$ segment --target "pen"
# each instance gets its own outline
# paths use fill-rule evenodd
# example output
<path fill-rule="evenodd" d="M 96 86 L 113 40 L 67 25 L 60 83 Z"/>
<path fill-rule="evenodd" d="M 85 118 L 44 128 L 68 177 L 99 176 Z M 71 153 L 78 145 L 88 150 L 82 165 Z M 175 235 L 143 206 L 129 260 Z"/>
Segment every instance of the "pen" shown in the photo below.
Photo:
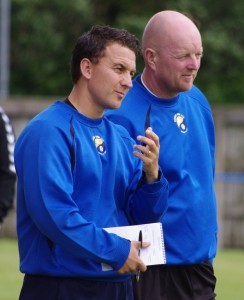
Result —
<path fill-rule="evenodd" d="M 142 230 L 140 230 L 139 235 L 139 239 L 138 239 L 140 243 L 140 246 L 138 250 L 138 254 L 140 257 L 140 250 L 142 247 L 143 238 L 142 237 Z M 139 281 L 140 277 L 140 270 L 138 269 L 136 273 L 136 277 L 137 283 Z"/>

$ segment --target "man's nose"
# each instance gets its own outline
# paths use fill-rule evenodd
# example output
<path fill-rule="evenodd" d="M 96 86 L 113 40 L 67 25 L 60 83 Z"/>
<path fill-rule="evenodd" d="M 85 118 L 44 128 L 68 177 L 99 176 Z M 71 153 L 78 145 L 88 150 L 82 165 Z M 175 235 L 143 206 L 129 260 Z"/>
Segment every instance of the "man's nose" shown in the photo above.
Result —
<path fill-rule="evenodd" d="M 190 58 L 189 64 L 188 65 L 190 69 L 198 70 L 200 67 L 201 60 L 198 56 L 194 55 L 193 54 Z"/>
<path fill-rule="evenodd" d="M 121 84 L 129 88 L 133 87 L 132 86 L 132 79 L 130 74 L 128 73 L 124 74 L 124 75 L 121 81 Z"/>

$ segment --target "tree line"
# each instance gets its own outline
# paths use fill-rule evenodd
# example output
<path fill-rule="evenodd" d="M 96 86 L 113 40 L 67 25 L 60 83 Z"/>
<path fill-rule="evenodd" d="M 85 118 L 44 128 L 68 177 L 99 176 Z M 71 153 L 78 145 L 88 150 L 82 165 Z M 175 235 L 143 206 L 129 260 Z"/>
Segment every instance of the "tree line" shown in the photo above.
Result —
<path fill-rule="evenodd" d="M 195 83 L 204 91 L 211 103 L 244 103 L 244 90 L 243 86 L 244 78 L 244 57 L 243 53 L 244 39 L 243 31 L 244 25 L 243 13 L 244 9 L 244 2 L 236 0 L 229 1 L 221 0 L 217 1 L 203 0 L 194 1 L 190 0 L 161 1 L 155 0 L 115 0 L 75 0 L 71 1 L 61 0 L 11 0 L 11 7 L 10 89 L 11 96 L 23 95 L 28 96 L 53 96 L 62 97 L 68 93 L 72 85 L 69 70 L 71 52 L 78 36 L 95 24 L 103 24 L 127 29 L 141 39 L 143 28 L 153 14 L 164 9 L 176 10 L 191 15 L 196 21 L 202 34 L 204 53 L 201 68 Z M 139 58 L 137 64 L 137 69 L 140 73 L 143 68 L 143 60 Z"/>

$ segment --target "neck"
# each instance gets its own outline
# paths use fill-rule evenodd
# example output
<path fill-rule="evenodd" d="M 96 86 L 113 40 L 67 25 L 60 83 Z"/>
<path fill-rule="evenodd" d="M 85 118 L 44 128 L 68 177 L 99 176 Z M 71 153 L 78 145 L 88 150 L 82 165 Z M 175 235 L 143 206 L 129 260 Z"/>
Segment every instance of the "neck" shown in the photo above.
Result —
<path fill-rule="evenodd" d="M 71 103 L 80 113 L 89 118 L 94 119 L 98 119 L 102 117 L 103 117 L 104 111 L 101 111 L 101 108 L 94 105 L 92 99 L 90 99 L 90 96 L 88 92 L 87 94 L 85 89 L 78 88 L 80 87 L 78 86 L 74 86 L 71 92 L 68 97 L 68 98 Z"/>
<path fill-rule="evenodd" d="M 153 92 L 149 89 L 144 81 L 143 77 L 143 73 L 141 76 L 141 81 L 146 90 L 154 96 L 157 97 Z"/>
<path fill-rule="evenodd" d="M 158 83 L 153 73 L 147 71 L 145 68 L 141 76 L 141 80 L 145 88 L 153 95 L 158 98 L 164 99 L 165 100 L 169 100 L 173 98 L 179 94 L 177 93 L 169 93 L 163 85 Z"/>

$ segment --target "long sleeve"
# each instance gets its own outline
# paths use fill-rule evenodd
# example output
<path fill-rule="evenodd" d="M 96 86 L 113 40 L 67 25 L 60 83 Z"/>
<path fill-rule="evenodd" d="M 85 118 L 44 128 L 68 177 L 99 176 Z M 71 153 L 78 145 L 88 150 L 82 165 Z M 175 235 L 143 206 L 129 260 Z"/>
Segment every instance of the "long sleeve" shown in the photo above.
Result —
<path fill-rule="evenodd" d="M 9 119 L 5 112 L 0 107 L 0 224 L 6 216 L 13 205 L 14 200 L 15 186 L 16 177 L 15 173 L 13 153 L 14 149 L 15 139 L 13 129 Z"/>

